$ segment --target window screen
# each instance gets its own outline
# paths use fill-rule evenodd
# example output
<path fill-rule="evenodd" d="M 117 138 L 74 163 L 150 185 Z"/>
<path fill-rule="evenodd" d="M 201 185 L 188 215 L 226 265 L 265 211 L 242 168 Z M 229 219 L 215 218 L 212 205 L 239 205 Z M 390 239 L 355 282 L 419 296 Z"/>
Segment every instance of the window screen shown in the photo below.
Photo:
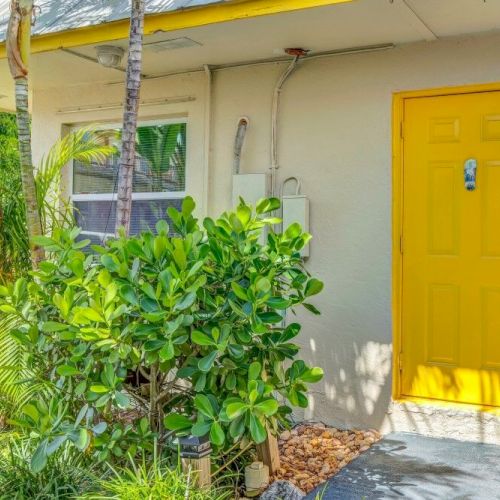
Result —
<path fill-rule="evenodd" d="M 130 233 L 135 234 L 148 229 L 154 229 L 156 223 L 159 219 L 166 218 L 166 210 L 170 205 L 179 208 L 185 193 L 186 151 L 186 122 L 174 123 L 142 124 L 137 128 L 136 149 L 136 159 L 133 180 L 132 208 Z M 107 158 L 105 163 L 87 165 L 76 161 L 73 165 L 73 181 L 72 198 L 77 223 L 82 229 L 82 235 L 89 238 L 95 243 L 100 243 L 113 234 L 116 220 L 116 196 L 121 146 L 121 129 L 112 127 L 108 127 L 99 132 L 107 144 L 116 146 L 117 153 Z"/>

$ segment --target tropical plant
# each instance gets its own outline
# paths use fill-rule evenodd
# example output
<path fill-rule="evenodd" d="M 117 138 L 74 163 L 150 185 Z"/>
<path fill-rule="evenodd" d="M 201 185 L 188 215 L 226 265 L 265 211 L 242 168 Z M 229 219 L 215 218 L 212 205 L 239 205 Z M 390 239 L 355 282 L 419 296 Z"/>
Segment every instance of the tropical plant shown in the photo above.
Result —
<path fill-rule="evenodd" d="M 156 455 L 151 463 L 144 459 L 138 463 L 130 459 L 130 465 L 126 467 L 114 468 L 110 465 L 111 475 L 107 474 L 99 483 L 100 488 L 96 488 L 96 491 L 79 497 L 79 500 L 102 500 L 106 499 L 127 500 L 163 499 L 176 500 L 229 500 L 232 496 L 232 491 L 227 487 L 213 487 L 209 489 L 200 489 L 195 485 L 194 476 L 189 473 L 183 473 L 178 464 L 175 468 L 171 466 L 164 460 L 159 460 Z"/>
<path fill-rule="evenodd" d="M 30 268 L 30 257 L 26 226 L 25 211 L 23 200 L 19 195 L 22 191 L 17 135 L 16 116 L 8 113 L 0 113 L 0 170 L 1 174 L 0 181 L 0 283 L 24 273 Z"/>
<path fill-rule="evenodd" d="M 168 213 L 176 236 L 170 236 L 167 221 L 158 221 L 156 235 L 151 232 L 110 241 L 107 247 L 93 247 L 96 255 L 82 252 L 88 241 L 78 241 L 79 229 L 55 230 L 52 236 L 37 239 L 52 259 L 41 263 L 34 283 L 21 279 L 0 289 L 0 311 L 15 316 L 20 324 L 12 334 L 27 350 L 34 365 L 43 364 L 45 376 L 58 391 L 56 403 L 27 405 L 18 423 L 41 437 L 36 463 L 43 463 L 39 456 L 69 441 L 81 449 L 93 449 L 101 460 L 135 454 L 137 449 L 150 450 L 155 436 L 161 448 L 175 434 L 209 435 L 215 449 L 223 449 L 243 440 L 263 443 L 269 429 L 275 433 L 280 422 L 285 425 L 292 406 L 307 407 L 306 385 L 321 380 L 323 371 L 295 358 L 300 348 L 291 341 L 300 333 L 299 323 L 282 324 L 284 311 L 302 305 L 317 314 L 307 298 L 320 292 L 323 286 L 319 280 L 310 277 L 303 266 L 300 251 L 310 238 L 294 223 L 281 235 L 271 229 L 277 220 L 265 215 L 279 208 L 278 199 L 260 201 L 255 212 L 242 201 L 235 212 L 226 213 L 216 220 L 206 218 L 201 226 L 193 216 L 195 205 L 191 198 L 185 198 L 180 212 L 170 207 Z M 124 427 L 119 415 L 133 409 L 135 417 Z M 267 245 L 260 244 L 262 230 L 267 229 Z M 45 407 L 54 408 L 49 419 L 42 416 Z"/>
<path fill-rule="evenodd" d="M 58 453 L 53 456 L 43 471 L 34 472 L 31 467 L 31 458 L 38 444 L 34 439 L 13 434 L 0 435 L 3 449 L 0 453 L 0 500 L 25 500 L 70 499 L 87 491 L 93 491 L 96 486 L 96 481 L 94 472 L 98 472 L 95 465 L 91 464 L 86 457 L 68 445 L 60 449 Z"/>
<path fill-rule="evenodd" d="M 76 160 L 85 164 L 104 161 L 105 157 L 113 153 L 114 148 L 102 144 L 99 136 L 90 128 L 85 128 L 66 135 L 54 144 L 47 155 L 43 157 L 38 167 L 35 182 L 37 197 L 37 206 L 44 233 L 50 235 L 55 228 L 74 223 L 69 204 L 61 197 L 61 181 L 62 169 L 69 161 Z M 12 157 L 0 182 L 0 213 L 4 217 L 0 226 L 0 283 L 12 278 L 26 275 L 30 266 L 28 236 L 23 198 L 19 196 L 20 188 L 20 177 L 17 169 L 16 156 L 12 151 L 12 143 L 5 145 L 7 160 L 9 152 Z M 14 342 L 10 333 L 18 323 L 16 316 L 0 311 L 0 408 L 19 408 L 33 392 L 39 391 L 44 384 L 44 378 L 33 371 L 33 362 L 28 369 L 26 353 L 18 342 Z"/>
<path fill-rule="evenodd" d="M 131 14 L 129 38 L 129 49 L 126 75 L 125 96 L 122 135 L 122 149 L 120 161 L 117 191 L 116 222 L 116 234 L 122 227 L 128 235 L 130 228 L 132 201 L 133 177 L 136 159 L 135 153 L 138 110 L 140 102 L 140 95 L 142 60 L 142 46 L 144 30 L 145 0 L 131 0 Z"/>

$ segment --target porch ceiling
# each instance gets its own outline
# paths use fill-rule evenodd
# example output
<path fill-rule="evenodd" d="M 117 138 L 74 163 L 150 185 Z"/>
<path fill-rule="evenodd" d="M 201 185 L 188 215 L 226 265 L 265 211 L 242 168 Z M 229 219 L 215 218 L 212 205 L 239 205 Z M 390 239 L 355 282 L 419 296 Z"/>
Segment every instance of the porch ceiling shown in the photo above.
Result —
<path fill-rule="evenodd" d="M 146 37 L 145 44 L 143 73 L 149 76 L 198 68 L 205 64 L 214 65 L 229 64 L 243 61 L 266 59 L 281 55 L 280 50 L 286 47 L 302 47 L 318 52 L 342 48 L 387 43 L 401 44 L 453 36 L 486 32 L 498 29 L 498 20 L 500 16 L 500 1 L 496 0 L 357 0 L 350 2 L 298 11 L 240 20 L 175 31 L 159 33 Z M 61 50 L 35 54 L 32 59 L 32 86 L 39 89 L 99 82 L 121 82 L 125 76 L 119 70 L 103 68 L 96 63 Z M 0 107 L 12 109 L 12 85 L 5 60 L 0 60 L 0 97 Z M 197 42 L 193 46 L 171 50 L 155 51 L 147 44 L 181 37 L 185 37 Z M 70 49 L 86 57 L 95 58 L 95 44 Z M 112 44 L 127 48 L 126 40 L 118 40 Z"/>

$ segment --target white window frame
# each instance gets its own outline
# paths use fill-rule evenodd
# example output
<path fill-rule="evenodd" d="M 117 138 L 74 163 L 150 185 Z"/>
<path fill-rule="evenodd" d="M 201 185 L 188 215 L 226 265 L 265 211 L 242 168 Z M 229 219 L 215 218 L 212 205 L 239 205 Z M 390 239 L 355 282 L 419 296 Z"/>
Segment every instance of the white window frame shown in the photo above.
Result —
<path fill-rule="evenodd" d="M 112 202 L 117 200 L 117 193 L 81 194 L 73 194 L 74 168 L 74 161 L 70 161 L 69 179 L 70 203 L 77 202 L 108 201 Z M 185 188 L 183 191 L 144 192 L 132 193 L 132 201 L 167 200 L 183 199 L 187 196 Z M 187 137 L 188 122 L 187 118 L 183 117 L 175 118 L 148 120 L 141 120 L 137 122 L 137 127 L 174 124 L 186 123 L 186 135 Z M 94 128 L 96 130 L 122 129 L 123 124 L 119 122 L 104 122 Z M 90 236 L 95 236 L 105 240 L 115 236 L 114 233 L 104 233 L 92 231 L 82 230 L 80 234 Z M 74 126 L 71 130 L 79 130 L 82 126 Z M 188 166 L 186 160 L 186 171 Z"/>

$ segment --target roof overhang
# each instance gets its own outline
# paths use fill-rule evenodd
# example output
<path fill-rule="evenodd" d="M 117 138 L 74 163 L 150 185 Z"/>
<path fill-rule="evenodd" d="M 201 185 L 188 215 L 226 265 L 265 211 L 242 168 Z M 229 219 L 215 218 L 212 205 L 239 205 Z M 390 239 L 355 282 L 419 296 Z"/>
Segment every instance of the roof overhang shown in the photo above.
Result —
<path fill-rule="evenodd" d="M 225 22 L 300 10 L 342 3 L 352 2 L 354 0 L 234 0 L 223 3 L 213 4 L 187 9 L 147 15 L 145 19 L 144 35 L 150 35 L 162 32 L 167 32 Z M 32 37 L 31 48 L 31 53 L 40 53 L 65 48 L 69 48 L 98 43 L 104 43 L 116 40 L 127 39 L 129 32 L 129 19 L 117 21 L 42 35 Z M 5 42 L 0 47 L 0 58 L 6 58 Z"/>

